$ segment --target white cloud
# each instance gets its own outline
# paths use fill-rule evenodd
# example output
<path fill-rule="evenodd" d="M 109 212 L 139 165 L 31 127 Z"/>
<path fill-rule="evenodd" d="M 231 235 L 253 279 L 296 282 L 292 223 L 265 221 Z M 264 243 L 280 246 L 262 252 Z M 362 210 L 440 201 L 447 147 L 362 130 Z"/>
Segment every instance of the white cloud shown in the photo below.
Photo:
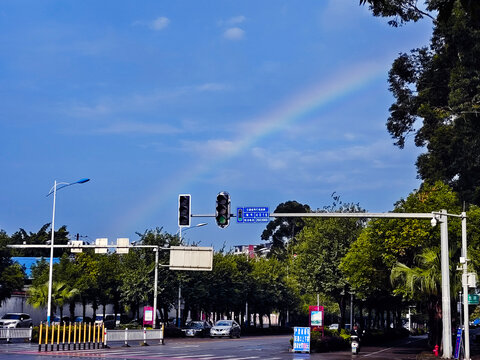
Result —
<path fill-rule="evenodd" d="M 166 17 L 161 16 L 152 21 L 146 21 L 142 20 L 136 21 L 132 24 L 135 26 L 139 25 L 137 26 L 147 27 L 153 30 L 158 31 L 162 30 L 168 26 L 170 22 L 170 20 Z"/>
<path fill-rule="evenodd" d="M 245 35 L 245 31 L 240 28 L 236 27 L 233 27 L 228 29 L 223 33 L 223 37 L 226 39 L 231 40 L 241 40 L 243 39 Z"/>
<path fill-rule="evenodd" d="M 93 106 L 85 105 L 74 105 L 70 107 L 68 106 L 61 111 L 71 116 L 76 117 L 83 117 L 87 118 L 107 115 L 112 113 L 111 107 L 105 104 L 98 104 Z"/>
<path fill-rule="evenodd" d="M 345 133 L 344 136 L 345 139 L 351 141 L 355 140 L 357 138 L 356 134 L 350 133 Z"/>
<path fill-rule="evenodd" d="M 246 18 L 245 16 L 241 15 L 237 16 L 235 16 L 230 18 L 226 20 L 220 20 L 218 23 L 219 26 L 227 26 L 229 27 L 237 25 L 242 23 L 245 22 Z"/>
<path fill-rule="evenodd" d="M 161 30 L 165 28 L 169 25 L 170 20 L 166 17 L 159 17 L 153 21 L 150 26 L 152 29 L 157 31 Z"/>
<path fill-rule="evenodd" d="M 209 157 L 211 158 L 217 156 L 221 154 L 225 156 L 232 152 L 235 148 L 236 143 L 234 141 L 221 139 L 212 139 L 205 141 L 188 141 L 184 142 L 184 149 L 192 152 L 199 156 Z"/>
<path fill-rule="evenodd" d="M 234 25 L 243 23 L 246 19 L 245 16 L 241 15 L 240 16 L 236 16 L 231 18 L 227 20 L 226 24 L 229 25 Z"/>
<path fill-rule="evenodd" d="M 220 83 L 206 83 L 204 84 L 203 84 L 196 86 L 196 90 L 201 92 L 208 91 L 219 91 L 228 90 L 230 87 L 227 85 Z"/>
<path fill-rule="evenodd" d="M 273 154 L 269 153 L 265 148 L 256 147 L 251 150 L 252 156 L 261 161 L 267 167 L 272 170 L 281 170 L 287 168 L 288 161 L 292 157 L 289 155 L 285 156 L 285 153 L 279 154 Z"/>
<path fill-rule="evenodd" d="M 180 132 L 180 130 L 168 124 L 156 123 L 127 122 L 117 122 L 96 130 L 97 133 L 112 134 L 122 134 L 126 133 L 131 134 L 171 134 Z"/>

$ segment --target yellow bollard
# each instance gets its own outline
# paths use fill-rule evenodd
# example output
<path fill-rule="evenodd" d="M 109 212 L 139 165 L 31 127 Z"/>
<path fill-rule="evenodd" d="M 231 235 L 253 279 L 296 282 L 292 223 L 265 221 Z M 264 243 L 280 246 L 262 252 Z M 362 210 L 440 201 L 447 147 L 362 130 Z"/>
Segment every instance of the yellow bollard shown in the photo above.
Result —
<path fill-rule="evenodd" d="M 51 327 L 52 331 L 51 340 L 51 351 L 53 351 L 54 338 L 55 332 L 55 327 L 53 324 Z"/>
<path fill-rule="evenodd" d="M 48 351 L 48 327 L 49 329 L 48 321 L 45 326 L 46 331 L 45 338 L 45 351 Z"/>
<path fill-rule="evenodd" d="M 68 335 L 68 350 L 70 350 L 71 336 L 71 322 L 69 322 Z"/>
<path fill-rule="evenodd" d="M 41 347 L 42 333 L 42 327 L 43 323 L 41 321 L 39 328 L 39 347 L 38 351 L 40 352 L 41 351 Z"/>
<path fill-rule="evenodd" d="M 65 350 L 65 338 L 66 328 L 66 324 L 64 321 L 63 325 L 63 329 L 62 344 L 62 350 Z"/>
<path fill-rule="evenodd" d="M 90 349 L 91 340 L 92 330 L 92 324 L 90 324 L 92 323 L 88 324 L 88 348 Z M 95 334 L 95 326 L 93 329 L 93 334 Z M 95 335 L 92 336 L 95 338 Z"/>
<path fill-rule="evenodd" d="M 74 323 L 74 329 L 73 333 L 74 337 L 73 342 L 73 349 L 76 350 L 76 323 Z"/>
<path fill-rule="evenodd" d="M 79 327 L 78 340 L 78 348 L 80 351 L 81 347 L 81 324 L 83 323 L 79 323 Z"/>
<path fill-rule="evenodd" d="M 86 348 L 86 341 L 87 337 L 86 339 L 87 327 L 87 323 L 84 323 L 84 334 L 83 338 L 84 342 L 84 351 Z"/>
<path fill-rule="evenodd" d="M 96 337 L 96 330 L 97 326 L 98 325 L 94 324 L 93 329 L 93 349 L 95 349 Z"/>
<path fill-rule="evenodd" d="M 101 339 L 102 343 L 102 349 L 105 345 L 105 328 L 103 323 L 102 325 L 102 335 Z"/>
<path fill-rule="evenodd" d="M 166 324 L 162 323 L 161 339 L 162 346 L 163 345 L 165 345 L 164 337 L 165 331 L 165 325 Z"/>
<path fill-rule="evenodd" d="M 57 327 L 57 351 L 59 351 L 59 347 L 60 333 L 60 322 Z"/>

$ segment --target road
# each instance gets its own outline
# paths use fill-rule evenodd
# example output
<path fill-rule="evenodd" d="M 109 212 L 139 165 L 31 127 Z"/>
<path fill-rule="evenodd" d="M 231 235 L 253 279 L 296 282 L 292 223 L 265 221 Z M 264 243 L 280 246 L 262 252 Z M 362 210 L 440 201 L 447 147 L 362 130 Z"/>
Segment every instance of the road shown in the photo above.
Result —
<path fill-rule="evenodd" d="M 174 360 L 269 360 L 334 359 L 338 360 L 355 358 L 360 359 L 414 360 L 417 354 L 425 348 L 425 338 L 414 337 L 383 347 L 374 347 L 368 346 L 362 347 L 360 354 L 355 356 L 351 355 L 349 351 L 326 353 L 303 354 L 299 353 L 294 354 L 289 351 L 289 342 L 290 336 L 249 336 L 238 339 L 193 339 L 189 338 L 175 339 L 166 339 L 165 345 L 154 344 L 145 347 L 136 345 L 128 348 L 122 347 L 120 342 L 109 349 L 70 351 L 38 352 L 38 346 L 24 343 L 0 344 L 0 359 L 29 359 L 44 360 L 50 358 L 57 360 L 72 359 L 127 359 Z"/>

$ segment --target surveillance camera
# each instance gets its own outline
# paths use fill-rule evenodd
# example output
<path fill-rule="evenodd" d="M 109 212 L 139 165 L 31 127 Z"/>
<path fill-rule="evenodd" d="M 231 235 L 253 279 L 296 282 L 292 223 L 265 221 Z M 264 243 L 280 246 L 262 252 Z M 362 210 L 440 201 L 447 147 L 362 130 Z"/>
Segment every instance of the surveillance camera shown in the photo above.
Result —
<path fill-rule="evenodd" d="M 434 227 L 436 226 L 437 222 L 437 221 L 435 217 L 434 216 L 431 220 L 431 226 Z"/>

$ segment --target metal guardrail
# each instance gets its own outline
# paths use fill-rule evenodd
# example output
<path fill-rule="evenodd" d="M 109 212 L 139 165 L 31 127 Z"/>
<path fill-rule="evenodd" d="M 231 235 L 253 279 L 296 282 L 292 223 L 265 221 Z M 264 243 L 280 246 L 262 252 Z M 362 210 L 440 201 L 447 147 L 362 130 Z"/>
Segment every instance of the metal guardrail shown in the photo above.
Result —
<path fill-rule="evenodd" d="M 31 342 L 33 330 L 31 326 L 30 328 L 0 328 L 0 339 L 6 339 L 8 343 L 12 339 L 29 339 Z"/>
<path fill-rule="evenodd" d="M 159 340 L 160 344 L 164 344 L 164 325 L 159 329 L 155 329 L 147 330 L 146 328 L 142 329 L 130 329 L 126 328 L 125 330 L 109 330 L 105 329 L 104 346 L 107 347 L 109 342 L 119 341 L 123 341 L 125 347 L 129 347 L 128 342 L 135 341 L 143 341 L 143 345 L 148 345 L 146 340 Z"/>

